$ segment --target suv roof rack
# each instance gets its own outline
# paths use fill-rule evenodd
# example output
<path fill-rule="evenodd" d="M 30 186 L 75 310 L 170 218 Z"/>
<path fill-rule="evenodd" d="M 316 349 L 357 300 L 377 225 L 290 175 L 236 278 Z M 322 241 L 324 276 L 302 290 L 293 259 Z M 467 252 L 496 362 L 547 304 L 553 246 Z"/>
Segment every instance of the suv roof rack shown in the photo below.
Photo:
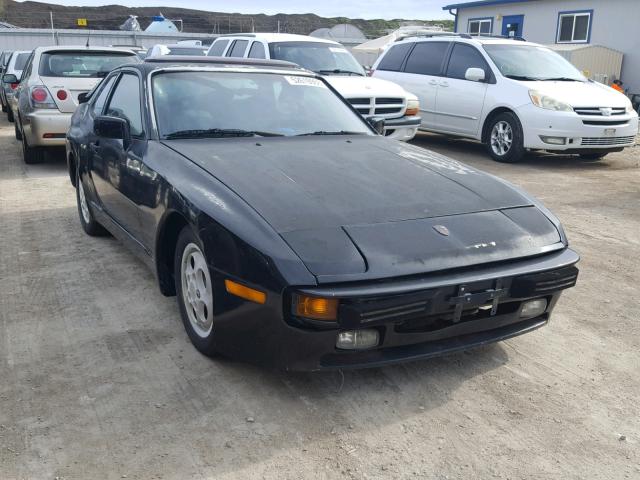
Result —
<path fill-rule="evenodd" d="M 396 39 L 396 42 L 404 40 L 411 38 L 422 38 L 445 37 L 452 37 L 468 39 L 496 38 L 505 39 L 509 39 L 519 41 L 526 41 L 526 39 L 520 36 L 509 36 L 488 34 L 476 35 L 472 35 L 468 33 L 442 32 L 426 32 L 424 33 L 413 33 L 406 36 L 402 36 Z"/>

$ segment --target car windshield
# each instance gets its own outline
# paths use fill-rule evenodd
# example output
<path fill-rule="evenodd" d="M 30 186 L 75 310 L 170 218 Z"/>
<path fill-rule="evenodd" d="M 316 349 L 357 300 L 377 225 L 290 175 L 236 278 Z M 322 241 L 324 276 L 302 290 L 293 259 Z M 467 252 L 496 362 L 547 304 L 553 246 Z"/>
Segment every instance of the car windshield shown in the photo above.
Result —
<path fill-rule="evenodd" d="M 323 74 L 365 75 L 364 69 L 357 61 L 350 52 L 343 47 L 338 45 L 320 42 L 304 42 L 277 42 L 269 44 L 270 56 L 273 59 L 282 60 L 292 62 L 312 71 Z"/>
<path fill-rule="evenodd" d="M 162 138 L 186 138 L 248 136 L 279 136 L 349 134 L 372 134 L 365 122 L 355 113 L 319 79 L 293 74 L 219 72 L 205 71 L 182 71 L 178 72 L 163 72 L 153 76 L 153 97 L 158 125 Z"/>
<path fill-rule="evenodd" d="M 59 51 L 43 53 L 41 57 L 39 72 L 40 76 L 47 77 L 97 78 L 102 77 L 115 68 L 126 63 L 136 63 L 140 61 L 134 53 L 97 51 L 89 52 Z"/>
<path fill-rule="evenodd" d="M 576 81 L 584 82 L 586 79 L 579 70 L 557 53 L 545 47 L 529 45 L 499 44 L 485 44 L 484 48 L 503 76 L 517 80 L 539 80 Z"/>

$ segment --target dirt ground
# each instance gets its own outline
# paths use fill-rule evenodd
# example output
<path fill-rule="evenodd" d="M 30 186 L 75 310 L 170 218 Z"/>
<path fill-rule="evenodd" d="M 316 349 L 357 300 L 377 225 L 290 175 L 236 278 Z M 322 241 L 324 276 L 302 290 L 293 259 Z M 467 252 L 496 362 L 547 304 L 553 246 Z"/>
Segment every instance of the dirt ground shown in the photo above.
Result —
<path fill-rule="evenodd" d="M 151 273 L 113 238 L 90 238 L 83 233 L 78 222 L 74 191 L 67 178 L 62 155 L 31 167 L 22 163 L 12 125 L 0 121 L 0 479 L 305 479 L 309 478 L 546 479 L 609 479 L 640 478 L 640 298 L 640 147 L 607 157 L 606 161 L 588 164 L 571 157 L 532 156 L 520 165 L 500 165 L 489 160 L 479 144 L 426 134 L 413 142 L 505 177 L 536 195 L 562 219 L 573 247 L 582 255 L 579 285 L 562 296 L 550 326 L 507 342 L 443 358 L 378 369 L 314 374 L 275 373 L 238 363 L 205 359 L 191 346 L 180 321 L 175 299 L 162 297 Z"/>

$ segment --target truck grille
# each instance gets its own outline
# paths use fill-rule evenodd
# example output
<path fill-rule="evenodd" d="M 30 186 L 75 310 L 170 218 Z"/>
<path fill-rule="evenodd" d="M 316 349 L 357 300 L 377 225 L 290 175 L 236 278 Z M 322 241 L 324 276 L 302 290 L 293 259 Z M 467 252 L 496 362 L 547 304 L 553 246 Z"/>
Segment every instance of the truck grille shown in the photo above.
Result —
<path fill-rule="evenodd" d="M 583 137 L 581 141 L 581 145 L 586 146 L 601 146 L 622 145 L 633 144 L 635 140 L 635 136 L 628 136 L 624 137 Z"/>
<path fill-rule="evenodd" d="M 612 108 L 608 109 L 599 107 L 577 107 L 573 109 L 578 115 L 591 116 L 602 116 L 604 117 L 609 116 L 624 115 L 626 112 L 624 107 L 617 108 Z M 611 111 L 610 115 L 605 115 L 603 110 L 609 110 Z"/>
<path fill-rule="evenodd" d="M 404 115 L 405 103 L 403 98 L 381 97 L 370 97 L 368 98 L 351 98 L 347 99 L 356 110 L 361 114 L 365 116 L 371 116 L 373 115 L 385 118 L 394 118 Z"/>

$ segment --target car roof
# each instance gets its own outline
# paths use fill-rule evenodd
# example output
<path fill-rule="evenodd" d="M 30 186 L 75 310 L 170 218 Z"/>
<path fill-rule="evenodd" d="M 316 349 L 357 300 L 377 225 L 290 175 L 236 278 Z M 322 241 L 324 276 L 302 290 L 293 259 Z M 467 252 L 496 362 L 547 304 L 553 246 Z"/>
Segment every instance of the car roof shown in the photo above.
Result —
<path fill-rule="evenodd" d="M 266 32 L 264 33 L 231 34 L 219 36 L 216 40 L 224 38 L 224 39 L 241 38 L 250 38 L 265 41 L 268 43 L 275 42 L 301 42 L 320 43 L 335 44 L 340 45 L 339 42 L 321 38 L 312 37 L 304 35 L 280 33 L 270 33 Z"/>
<path fill-rule="evenodd" d="M 396 42 L 394 44 L 441 41 L 454 41 L 464 43 L 479 45 L 492 44 L 515 45 L 519 45 L 542 46 L 542 45 L 519 38 L 495 37 L 472 36 L 465 34 L 459 34 L 452 33 L 448 34 L 441 34 L 425 36 L 410 36 Z"/>
<path fill-rule="evenodd" d="M 130 48 L 122 47 L 96 46 L 74 45 L 66 45 L 64 46 L 46 46 L 36 47 L 34 50 L 35 53 L 44 53 L 52 51 L 87 51 L 89 52 L 94 51 L 117 52 L 136 54 Z"/>
<path fill-rule="evenodd" d="M 251 69 L 258 71 L 267 69 L 272 70 L 278 70 L 284 73 L 306 74 L 315 75 L 315 74 L 304 69 L 295 63 L 278 60 L 255 59 L 232 57 L 185 56 L 173 55 L 159 55 L 145 58 L 143 62 L 139 64 L 133 64 L 133 66 L 142 66 L 148 72 L 160 69 L 179 67 L 200 68 L 210 70 L 212 67 L 216 69 L 241 68 L 244 70 Z"/>

